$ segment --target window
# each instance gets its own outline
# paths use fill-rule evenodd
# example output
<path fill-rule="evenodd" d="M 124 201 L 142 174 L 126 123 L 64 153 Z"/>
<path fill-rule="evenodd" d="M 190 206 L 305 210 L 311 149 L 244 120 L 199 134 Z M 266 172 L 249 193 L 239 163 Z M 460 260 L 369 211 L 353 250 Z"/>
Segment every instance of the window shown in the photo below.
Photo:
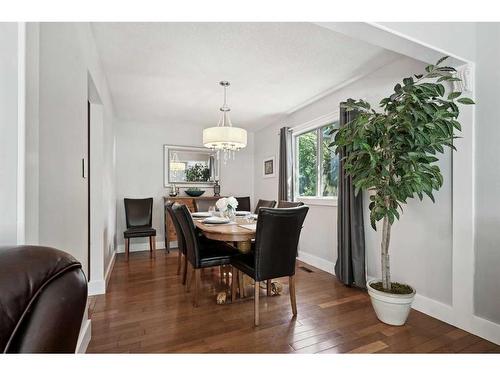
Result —
<path fill-rule="evenodd" d="M 295 192 L 298 197 L 336 197 L 338 186 L 338 171 L 339 165 L 338 158 L 334 151 L 329 145 L 333 139 L 330 133 L 334 128 L 338 127 L 338 121 L 300 134 L 295 136 Z"/>

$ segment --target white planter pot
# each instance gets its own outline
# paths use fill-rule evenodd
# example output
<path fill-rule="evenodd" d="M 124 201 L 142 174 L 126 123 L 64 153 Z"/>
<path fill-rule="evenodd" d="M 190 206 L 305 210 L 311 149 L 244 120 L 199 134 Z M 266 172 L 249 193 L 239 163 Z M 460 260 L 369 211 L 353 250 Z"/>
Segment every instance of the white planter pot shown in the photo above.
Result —
<path fill-rule="evenodd" d="M 367 284 L 368 293 L 371 299 L 372 305 L 379 320 L 389 325 L 400 326 L 406 322 L 415 294 L 415 290 L 412 286 L 413 293 L 404 295 L 398 294 L 392 294 L 376 290 L 369 285 L 372 283 L 378 282 L 381 280 L 369 280 Z"/>

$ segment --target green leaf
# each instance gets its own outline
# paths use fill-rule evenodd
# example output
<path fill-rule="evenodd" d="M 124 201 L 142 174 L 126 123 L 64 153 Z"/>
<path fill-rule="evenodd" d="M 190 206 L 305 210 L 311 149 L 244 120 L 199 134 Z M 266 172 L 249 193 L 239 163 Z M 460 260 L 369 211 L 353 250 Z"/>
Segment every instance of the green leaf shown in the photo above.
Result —
<path fill-rule="evenodd" d="M 444 96 L 445 90 L 444 86 L 442 84 L 438 84 L 436 87 L 436 89 L 440 96 Z"/>
<path fill-rule="evenodd" d="M 463 98 L 459 98 L 457 101 L 462 104 L 470 105 L 471 104 L 475 104 L 475 103 L 472 99 L 464 97 Z"/>
<path fill-rule="evenodd" d="M 441 58 L 436 62 L 436 66 L 443 62 L 444 61 L 449 58 L 449 56 L 445 56 Z"/>
<path fill-rule="evenodd" d="M 448 95 L 447 99 L 450 100 L 452 100 L 459 97 L 462 93 L 457 91 L 456 92 L 452 92 Z"/>
<path fill-rule="evenodd" d="M 456 69 L 452 67 L 447 66 L 445 67 L 441 67 L 437 68 L 438 71 L 443 72 L 456 72 Z"/>

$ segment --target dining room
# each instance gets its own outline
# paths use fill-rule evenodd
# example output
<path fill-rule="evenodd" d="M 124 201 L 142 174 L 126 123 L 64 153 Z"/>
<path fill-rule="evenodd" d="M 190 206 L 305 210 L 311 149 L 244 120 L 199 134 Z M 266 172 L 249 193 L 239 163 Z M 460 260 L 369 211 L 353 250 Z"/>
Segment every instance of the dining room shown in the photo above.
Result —
<path fill-rule="evenodd" d="M 93 330 L 88 352 L 271 352 L 275 353 L 358 352 L 427 352 L 429 341 L 438 343 L 432 351 L 471 350 L 485 343 L 478 337 L 458 329 L 436 312 L 433 304 L 450 303 L 452 292 L 452 216 L 434 213 L 452 211 L 452 186 L 446 183 L 435 195 L 437 203 L 409 201 L 407 219 L 400 221 L 391 246 L 404 248 L 392 259 L 394 278 L 411 284 L 408 300 L 396 318 L 384 316 L 373 300 L 377 292 L 366 293 L 368 283 L 380 277 L 379 261 L 380 233 L 370 229 L 371 218 L 368 193 L 354 194 L 354 186 L 344 181 L 344 170 L 335 146 L 337 130 L 353 122 L 344 101 L 354 97 L 376 104 L 401 78 L 425 72 L 426 64 L 416 58 L 357 39 L 351 34 L 313 23 L 92 23 L 92 30 L 115 111 L 112 126 L 114 193 L 116 208 L 114 242 L 104 254 L 104 291 L 90 298 L 89 313 Z M 451 153 L 445 152 L 437 161 L 446 182 L 452 174 Z M 472 115 L 464 109 L 465 122 Z"/>

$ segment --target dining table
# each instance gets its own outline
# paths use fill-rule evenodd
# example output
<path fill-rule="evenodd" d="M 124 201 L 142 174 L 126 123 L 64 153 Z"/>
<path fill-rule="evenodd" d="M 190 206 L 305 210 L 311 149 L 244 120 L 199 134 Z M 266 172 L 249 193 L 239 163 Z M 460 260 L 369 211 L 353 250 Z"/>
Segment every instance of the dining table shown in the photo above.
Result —
<path fill-rule="evenodd" d="M 235 244 L 239 252 L 244 253 L 248 253 L 251 249 L 251 243 L 256 235 L 256 214 L 251 218 L 240 216 L 236 216 L 231 222 L 222 224 L 214 224 L 204 223 L 204 218 L 192 217 L 197 228 L 201 231 L 203 235 L 209 239 L 218 241 L 231 242 Z M 240 286 L 240 298 L 246 298 L 245 286 L 251 284 L 251 279 L 246 275 L 240 272 L 238 282 Z"/>
<path fill-rule="evenodd" d="M 238 250 L 243 253 L 248 253 L 251 249 L 251 243 L 252 239 L 255 239 L 256 231 L 256 219 L 249 219 L 245 217 L 236 216 L 230 223 L 220 224 L 208 224 L 203 222 L 205 218 L 197 218 L 193 217 L 195 225 L 203 234 L 206 238 L 214 240 L 235 243 Z"/>

